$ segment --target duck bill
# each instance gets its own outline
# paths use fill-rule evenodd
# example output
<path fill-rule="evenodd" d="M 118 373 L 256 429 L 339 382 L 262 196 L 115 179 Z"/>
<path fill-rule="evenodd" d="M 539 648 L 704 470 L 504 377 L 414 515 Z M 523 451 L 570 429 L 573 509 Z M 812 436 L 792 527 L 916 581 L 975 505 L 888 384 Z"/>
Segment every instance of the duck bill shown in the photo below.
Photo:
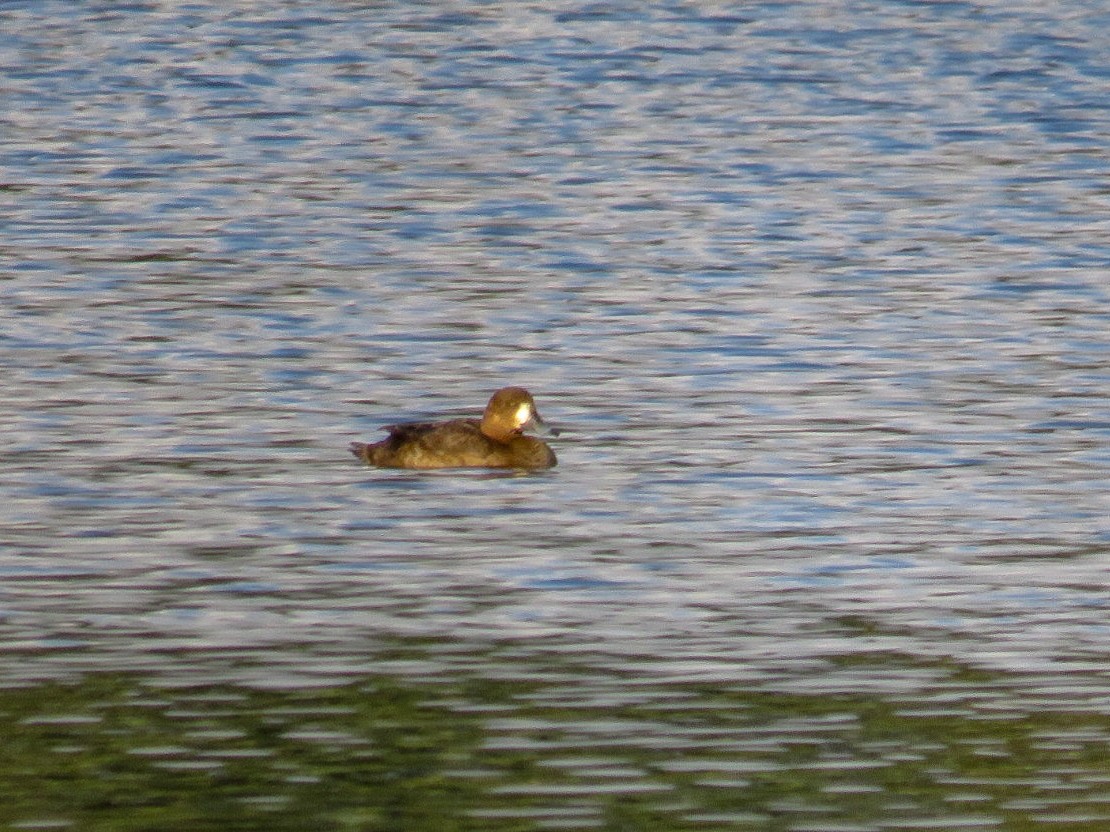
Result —
<path fill-rule="evenodd" d="M 541 418 L 537 410 L 533 408 L 532 416 L 528 424 L 534 428 L 537 432 L 545 435 L 556 436 L 560 435 L 560 430 L 550 426 Z"/>

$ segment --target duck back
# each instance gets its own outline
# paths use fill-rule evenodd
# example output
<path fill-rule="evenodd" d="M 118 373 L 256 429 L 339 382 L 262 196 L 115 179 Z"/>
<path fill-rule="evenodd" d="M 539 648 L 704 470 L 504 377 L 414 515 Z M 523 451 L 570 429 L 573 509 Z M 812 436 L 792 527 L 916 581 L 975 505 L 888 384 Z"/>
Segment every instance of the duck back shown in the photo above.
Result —
<path fill-rule="evenodd" d="M 392 468 L 425 469 L 468 467 L 521 468 L 533 469 L 553 467 L 557 461 L 554 454 L 546 444 L 531 437 L 519 435 L 500 443 L 481 432 L 481 421 L 474 419 L 458 419 L 445 422 L 410 423 L 387 426 L 389 437 L 375 444 L 352 443 L 351 450 L 353 454 L 371 465 Z"/>

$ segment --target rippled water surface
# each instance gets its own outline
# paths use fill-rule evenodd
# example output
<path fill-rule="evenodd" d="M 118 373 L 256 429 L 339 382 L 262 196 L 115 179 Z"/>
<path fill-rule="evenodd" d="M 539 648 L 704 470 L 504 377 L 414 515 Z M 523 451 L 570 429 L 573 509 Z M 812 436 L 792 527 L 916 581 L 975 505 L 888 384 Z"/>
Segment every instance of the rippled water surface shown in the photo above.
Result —
<path fill-rule="evenodd" d="M 1110 824 L 1110 14 L 1101 2 L 379 3 L 14 2 L 0 7 L 0 638 L 0 822 L 15 829 L 704 830 L 1105 830 Z M 345 446 L 401 419 L 477 413 L 493 388 L 527 385 L 558 436 L 559 467 L 537 474 L 381 471 L 359 465 Z"/>

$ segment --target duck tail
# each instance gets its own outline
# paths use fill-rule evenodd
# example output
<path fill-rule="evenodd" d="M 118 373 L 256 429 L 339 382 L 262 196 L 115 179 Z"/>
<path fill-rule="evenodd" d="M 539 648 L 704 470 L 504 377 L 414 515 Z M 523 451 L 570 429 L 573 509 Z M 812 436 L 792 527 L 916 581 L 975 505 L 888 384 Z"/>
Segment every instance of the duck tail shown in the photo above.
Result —
<path fill-rule="evenodd" d="M 348 447 L 351 453 L 356 457 L 365 462 L 369 461 L 369 446 L 367 443 L 359 442 L 351 442 Z"/>

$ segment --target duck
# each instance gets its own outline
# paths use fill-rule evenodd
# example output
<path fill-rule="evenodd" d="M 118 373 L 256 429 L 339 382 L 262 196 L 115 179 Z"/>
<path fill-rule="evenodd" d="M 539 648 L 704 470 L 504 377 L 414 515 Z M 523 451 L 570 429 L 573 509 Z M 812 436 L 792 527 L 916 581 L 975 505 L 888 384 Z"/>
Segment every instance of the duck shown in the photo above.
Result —
<path fill-rule="evenodd" d="M 504 387 L 493 393 L 480 420 L 466 418 L 443 421 L 393 424 L 384 427 L 390 436 L 376 443 L 351 442 L 349 449 L 357 458 L 370 465 L 386 468 L 421 469 L 466 468 L 545 469 L 557 465 L 557 459 L 551 448 L 542 440 L 524 434 L 524 428 L 532 426 L 558 436 L 558 431 L 546 427 L 538 412 L 532 395 L 523 387 Z"/>

